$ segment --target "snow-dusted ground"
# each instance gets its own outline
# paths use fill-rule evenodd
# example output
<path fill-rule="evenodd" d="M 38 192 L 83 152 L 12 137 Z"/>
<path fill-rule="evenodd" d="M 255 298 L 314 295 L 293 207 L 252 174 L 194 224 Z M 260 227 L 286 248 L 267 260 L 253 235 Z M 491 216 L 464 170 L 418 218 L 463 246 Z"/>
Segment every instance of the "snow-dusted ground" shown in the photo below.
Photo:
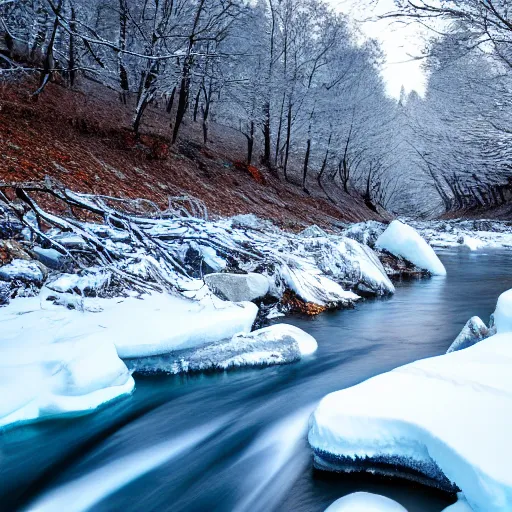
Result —
<path fill-rule="evenodd" d="M 500 296 L 494 316 L 498 333 L 468 348 L 442 356 L 418 361 L 371 379 L 357 386 L 328 395 L 321 402 L 313 416 L 308 439 L 314 451 L 316 466 L 345 472 L 356 469 L 369 469 L 395 476 L 400 475 L 446 489 L 461 489 L 474 512 L 507 512 L 512 510 L 512 473 L 509 468 L 512 457 L 512 443 L 509 438 L 512 427 L 512 374 L 509 369 L 512 359 L 512 328 L 510 307 L 512 290 Z"/>
<path fill-rule="evenodd" d="M 512 223 L 504 221 L 484 220 L 454 220 L 452 221 L 431 221 L 419 222 L 411 221 L 410 225 L 414 227 L 427 241 L 431 246 L 440 248 L 459 247 L 469 250 L 476 250 L 486 248 L 512 248 Z"/>

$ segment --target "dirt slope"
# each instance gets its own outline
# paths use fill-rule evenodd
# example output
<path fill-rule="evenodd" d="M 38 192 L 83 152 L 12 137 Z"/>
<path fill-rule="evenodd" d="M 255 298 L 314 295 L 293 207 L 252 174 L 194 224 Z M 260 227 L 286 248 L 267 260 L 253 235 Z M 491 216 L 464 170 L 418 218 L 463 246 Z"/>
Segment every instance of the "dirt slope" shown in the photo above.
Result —
<path fill-rule="evenodd" d="M 161 206 L 166 206 L 168 196 L 189 194 L 203 200 L 211 214 L 228 215 L 251 213 L 271 219 L 284 228 L 297 229 L 312 224 L 328 227 L 338 221 L 356 221 L 380 217 L 365 206 L 361 199 L 345 194 L 336 186 L 331 185 L 325 192 L 314 186 L 308 195 L 297 186 L 283 183 L 275 174 L 262 168 L 249 170 L 236 162 L 243 161 L 245 153 L 245 138 L 235 130 L 218 125 L 211 126 L 211 142 L 205 147 L 201 144 L 199 125 L 189 121 L 182 131 L 181 139 L 174 147 L 169 144 L 169 117 L 162 105 L 153 106 L 145 117 L 142 137 L 138 141 L 129 130 L 132 110 L 119 102 L 115 93 L 96 84 L 85 81 L 80 89 L 72 91 L 51 83 L 36 103 L 29 95 L 34 86 L 29 83 L 5 84 L 0 85 L 0 180 L 8 182 L 43 179 L 46 174 L 56 178 L 74 190 L 123 197 L 152 199 Z"/>

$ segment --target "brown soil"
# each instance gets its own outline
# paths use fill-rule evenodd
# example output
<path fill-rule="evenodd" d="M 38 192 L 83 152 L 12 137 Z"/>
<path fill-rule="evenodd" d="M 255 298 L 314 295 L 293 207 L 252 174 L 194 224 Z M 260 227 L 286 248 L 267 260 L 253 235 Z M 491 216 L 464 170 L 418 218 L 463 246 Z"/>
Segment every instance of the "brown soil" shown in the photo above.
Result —
<path fill-rule="evenodd" d="M 162 104 L 152 106 L 144 117 L 142 135 L 138 140 L 129 129 L 133 108 L 121 104 L 115 93 L 88 80 L 79 89 L 73 90 L 51 83 L 37 101 L 30 97 L 35 85 L 28 82 L 0 84 L 0 181 L 11 183 L 44 179 L 47 175 L 57 179 L 73 190 L 129 198 L 141 197 L 153 200 L 162 207 L 166 207 L 168 196 L 191 195 L 203 200 L 211 214 L 226 216 L 243 213 L 252 213 L 272 220 L 282 227 L 295 230 L 314 223 L 327 229 L 338 221 L 360 221 L 380 217 L 365 206 L 361 199 L 346 194 L 333 184 L 326 185 L 326 192 L 314 187 L 307 193 L 297 186 L 285 182 L 273 172 L 261 167 L 247 167 L 242 163 L 245 156 L 245 138 L 235 130 L 221 125 L 211 125 L 211 142 L 206 146 L 202 145 L 199 123 L 187 122 L 176 145 L 170 146 L 169 116 Z"/>

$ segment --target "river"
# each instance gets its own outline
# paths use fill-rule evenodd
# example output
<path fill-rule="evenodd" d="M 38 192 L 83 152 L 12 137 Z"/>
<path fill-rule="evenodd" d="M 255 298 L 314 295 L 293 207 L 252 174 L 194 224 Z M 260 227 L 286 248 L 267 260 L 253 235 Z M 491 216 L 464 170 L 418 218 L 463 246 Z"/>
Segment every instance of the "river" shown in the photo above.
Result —
<path fill-rule="evenodd" d="M 394 297 L 360 303 L 355 309 L 324 314 L 314 318 L 295 317 L 284 319 L 314 335 L 320 347 L 315 354 L 296 364 L 213 374 L 165 377 L 136 377 L 137 388 L 133 396 L 88 416 L 29 425 L 0 434 L 0 510 L 31 509 L 64 512 L 84 510 L 105 511 L 276 511 L 319 512 L 343 495 L 361 490 L 383 494 L 398 501 L 410 512 L 439 512 L 454 499 L 417 485 L 368 477 L 331 475 L 314 471 L 306 439 L 308 418 L 316 403 L 327 393 L 347 387 L 411 361 L 444 353 L 469 317 L 477 314 L 487 321 L 500 293 L 512 287 L 512 259 L 509 251 L 441 251 L 440 256 L 448 271 L 448 277 L 398 283 Z"/>

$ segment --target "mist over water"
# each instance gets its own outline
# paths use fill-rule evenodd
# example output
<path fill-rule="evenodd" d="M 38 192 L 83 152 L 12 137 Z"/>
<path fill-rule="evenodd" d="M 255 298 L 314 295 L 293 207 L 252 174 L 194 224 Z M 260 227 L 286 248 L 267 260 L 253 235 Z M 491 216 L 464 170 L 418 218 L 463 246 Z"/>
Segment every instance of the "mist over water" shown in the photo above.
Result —
<path fill-rule="evenodd" d="M 439 512 L 454 500 L 449 497 L 412 484 L 368 477 L 321 474 L 313 470 L 311 451 L 307 444 L 308 419 L 316 404 L 327 393 L 353 385 L 372 376 L 417 359 L 444 353 L 470 316 L 479 315 L 486 322 L 500 293 L 512 287 L 512 261 L 509 253 L 502 251 L 445 251 L 440 256 L 448 271 L 448 277 L 398 283 L 396 295 L 388 299 L 365 301 L 352 310 L 324 314 L 314 318 L 295 317 L 284 319 L 314 335 L 320 345 L 317 352 L 296 364 L 215 374 L 163 377 L 136 377 L 137 389 L 133 396 L 90 416 L 31 425 L 3 433 L 0 438 L 0 501 L 7 510 L 124 511 L 157 510 L 187 511 L 322 511 L 335 500 L 350 492 L 367 491 L 386 495 L 402 504 L 410 512 Z"/>

